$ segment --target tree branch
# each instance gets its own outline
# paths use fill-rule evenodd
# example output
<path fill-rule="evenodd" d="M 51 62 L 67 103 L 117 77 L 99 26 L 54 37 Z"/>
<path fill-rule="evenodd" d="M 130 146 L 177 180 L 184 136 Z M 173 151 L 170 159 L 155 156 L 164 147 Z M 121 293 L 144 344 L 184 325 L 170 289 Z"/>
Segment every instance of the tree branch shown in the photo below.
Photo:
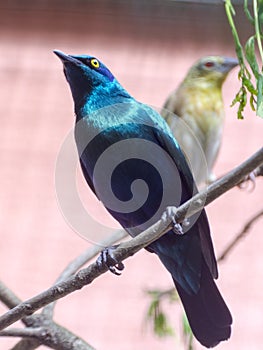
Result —
<path fill-rule="evenodd" d="M 20 303 L 21 303 L 21 299 L 18 298 L 11 289 L 9 289 L 1 280 L 0 283 L 0 300 L 10 309 L 16 306 Z"/>
<path fill-rule="evenodd" d="M 43 336 L 44 328 L 40 327 L 36 328 L 32 328 L 29 327 L 25 328 L 11 328 L 0 331 L 0 335 L 1 337 L 5 336 L 12 337 L 29 337 L 31 338 L 38 337 L 36 338 L 41 337 Z"/>
<path fill-rule="evenodd" d="M 95 262 L 88 267 L 78 272 L 75 276 L 69 277 L 66 281 L 62 281 L 45 291 L 36 296 L 21 303 L 0 317 L 0 330 L 22 318 L 33 313 L 40 308 L 73 292 L 92 282 L 96 278 L 108 270 L 106 266 L 99 267 Z M 186 218 L 203 209 L 203 206 L 208 204 L 239 183 L 244 177 L 263 164 L 263 148 L 262 148 L 239 166 L 217 181 L 212 184 L 207 188 L 179 207 L 174 217 L 177 222 L 181 222 Z M 168 218 L 160 220 L 149 228 L 139 235 L 128 241 L 120 244 L 114 252 L 114 256 L 117 261 L 121 261 L 126 259 L 144 247 L 148 245 L 160 237 L 172 227 L 172 218 Z"/>
<path fill-rule="evenodd" d="M 41 344 L 45 345 L 53 349 L 58 350 L 94 350 L 94 348 L 89 345 L 83 340 L 72 333 L 66 329 L 60 326 L 55 323 L 51 322 L 51 325 L 47 323 L 39 327 L 16 328 L 12 328 L 0 331 L 0 336 L 18 337 L 31 338 L 35 338 L 36 343 L 31 343 L 35 348 Z M 28 350 L 28 347 L 23 349 Z M 17 343 L 16 347 L 19 345 Z M 22 341 L 19 343 L 22 344 Z"/>
<path fill-rule="evenodd" d="M 1 280 L 0 283 L 0 299 L 9 309 L 13 308 L 22 302 L 14 293 L 11 289 L 9 289 Z M 11 350 L 34 350 L 39 346 L 41 345 L 41 342 L 36 339 L 31 339 L 25 338 L 27 339 L 23 339 L 16 344 Z M 35 316 L 35 315 L 27 317 L 26 317 L 22 319 L 22 323 L 23 321 L 26 326 L 31 325 L 34 320 Z"/>

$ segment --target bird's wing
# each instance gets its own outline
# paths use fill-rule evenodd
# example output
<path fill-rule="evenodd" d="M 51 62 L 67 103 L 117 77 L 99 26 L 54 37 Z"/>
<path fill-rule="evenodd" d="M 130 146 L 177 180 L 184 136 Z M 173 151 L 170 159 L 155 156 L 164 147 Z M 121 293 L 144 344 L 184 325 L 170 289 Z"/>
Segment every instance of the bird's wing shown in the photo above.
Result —
<path fill-rule="evenodd" d="M 173 113 L 173 114 L 177 114 L 180 118 L 181 117 L 181 113 L 180 111 L 183 104 L 184 103 L 183 96 L 180 91 L 180 86 L 179 88 L 172 92 L 168 97 L 165 102 L 163 107 L 164 109 L 164 114 L 162 113 L 163 116 L 166 120 L 166 115 L 167 117 Z"/>
<path fill-rule="evenodd" d="M 193 180 L 193 178 L 185 158 L 182 153 L 178 149 L 174 141 L 170 136 L 165 133 L 156 130 L 156 137 L 161 145 L 168 153 L 174 161 L 180 173 L 182 174 L 181 179 L 183 183 L 183 187 L 188 198 L 184 198 L 183 201 L 190 199 L 193 195 L 197 193 L 197 190 Z M 204 208 L 199 215 L 197 222 L 201 243 L 202 251 L 206 262 L 214 278 L 218 278 L 218 273 L 216 260 L 213 247 L 208 220 Z"/>

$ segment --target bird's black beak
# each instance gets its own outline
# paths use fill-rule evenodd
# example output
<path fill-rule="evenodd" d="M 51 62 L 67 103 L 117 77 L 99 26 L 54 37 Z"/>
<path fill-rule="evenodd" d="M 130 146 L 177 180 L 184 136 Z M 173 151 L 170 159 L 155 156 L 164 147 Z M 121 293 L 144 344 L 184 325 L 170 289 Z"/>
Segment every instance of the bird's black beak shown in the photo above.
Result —
<path fill-rule="evenodd" d="M 71 63 L 76 65 L 80 65 L 82 63 L 79 60 L 74 57 L 70 55 L 68 55 L 59 50 L 54 50 L 53 52 L 59 57 L 63 64 Z"/>

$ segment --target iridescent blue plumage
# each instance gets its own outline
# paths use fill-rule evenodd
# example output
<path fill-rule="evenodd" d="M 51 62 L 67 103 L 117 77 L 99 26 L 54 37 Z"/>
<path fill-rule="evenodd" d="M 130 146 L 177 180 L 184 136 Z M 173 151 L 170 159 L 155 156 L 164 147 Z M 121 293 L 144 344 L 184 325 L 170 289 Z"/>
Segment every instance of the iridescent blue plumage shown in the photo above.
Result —
<path fill-rule="evenodd" d="M 75 137 L 83 173 L 88 184 L 110 213 L 133 237 L 158 220 L 167 206 L 178 206 L 190 198 L 197 192 L 192 175 L 182 153 L 163 118 L 152 108 L 135 100 L 117 81 L 106 67 L 93 56 L 70 56 L 58 51 L 54 51 L 64 64 L 64 71 L 74 99 L 76 118 Z M 189 226 L 183 226 L 184 235 L 176 235 L 172 230 L 146 248 L 157 254 L 164 265 L 171 274 L 186 311 L 194 335 L 204 346 L 211 347 L 230 337 L 232 320 L 231 315 L 213 280 L 217 275 L 217 267 L 206 214 L 204 209 L 201 214 L 190 218 Z M 102 168 L 97 164 L 103 164 Z"/>

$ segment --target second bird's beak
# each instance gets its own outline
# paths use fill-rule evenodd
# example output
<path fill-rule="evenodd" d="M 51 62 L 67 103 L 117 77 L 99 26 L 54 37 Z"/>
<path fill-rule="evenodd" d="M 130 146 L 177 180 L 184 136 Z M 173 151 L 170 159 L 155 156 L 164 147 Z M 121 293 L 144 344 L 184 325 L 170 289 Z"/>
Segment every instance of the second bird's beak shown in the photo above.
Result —
<path fill-rule="evenodd" d="M 239 61 L 235 58 L 225 57 L 224 60 L 223 64 L 224 70 L 225 72 L 229 72 L 232 69 L 238 65 L 239 65 Z"/>

